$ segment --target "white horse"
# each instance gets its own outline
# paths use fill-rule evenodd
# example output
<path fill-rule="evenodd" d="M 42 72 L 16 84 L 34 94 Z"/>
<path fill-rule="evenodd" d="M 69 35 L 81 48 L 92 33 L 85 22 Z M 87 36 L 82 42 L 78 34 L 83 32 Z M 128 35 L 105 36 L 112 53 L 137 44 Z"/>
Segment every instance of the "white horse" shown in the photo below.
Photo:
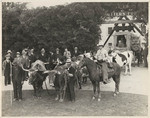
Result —
<path fill-rule="evenodd" d="M 131 75 L 131 66 L 133 58 L 133 52 L 131 51 L 127 51 L 121 52 L 117 51 L 113 51 L 110 55 L 113 57 L 112 60 L 113 58 L 112 63 L 114 61 L 120 65 L 121 67 L 125 67 L 125 75 L 127 75 L 129 69 L 129 75 Z"/>

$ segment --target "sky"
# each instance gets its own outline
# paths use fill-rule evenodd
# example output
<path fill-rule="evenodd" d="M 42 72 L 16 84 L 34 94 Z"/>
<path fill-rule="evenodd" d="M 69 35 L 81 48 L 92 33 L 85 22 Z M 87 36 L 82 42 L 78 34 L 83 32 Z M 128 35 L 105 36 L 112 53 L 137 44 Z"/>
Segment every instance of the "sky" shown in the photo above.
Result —
<path fill-rule="evenodd" d="M 131 2 L 131 0 L 2 0 L 2 2 L 28 2 L 27 8 L 30 8 L 28 9 L 33 8 L 45 6 L 48 7 L 50 6 L 63 5 L 69 4 L 73 2 L 121 2 L 119 1 L 126 2 Z M 148 0 L 132 0 L 132 2 L 148 2 Z"/>
<path fill-rule="evenodd" d="M 65 5 L 70 3 L 72 2 L 68 0 L 62 1 L 64 0 L 33 0 L 33 1 L 28 3 L 27 7 L 29 8 L 33 8 L 45 6 L 47 7 L 52 6 L 61 5 Z"/>

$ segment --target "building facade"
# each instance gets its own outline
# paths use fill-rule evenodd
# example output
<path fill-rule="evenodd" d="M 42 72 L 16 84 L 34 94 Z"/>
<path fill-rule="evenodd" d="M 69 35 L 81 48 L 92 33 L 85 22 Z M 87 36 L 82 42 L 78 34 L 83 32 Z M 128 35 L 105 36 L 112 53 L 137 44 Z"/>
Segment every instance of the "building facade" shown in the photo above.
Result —
<path fill-rule="evenodd" d="M 146 42 L 144 41 L 144 36 L 143 36 L 134 28 L 133 27 L 134 31 L 132 29 L 131 31 L 127 29 L 123 29 L 122 31 L 122 29 L 117 31 L 115 30 L 110 37 L 104 48 L 108 49 L 110 46 L 114 49 L 120 49 L 127 50 L 131 50 L 131 39 L 133 35 L 137 37 L 139 37 L 140 41 L 140 43 Z M 100 25 L 101 33 L 101 39 L 104 43 L 105 42 L 111 33 L 113 29 L 115 26 L 115 21 L 119 21 L 118 20 L 121 15 L 125 15 L 122 13 L 116 13 L 118 14 L 113 13 L 113 14 L 110 15 L 114 15 L 109 17 L 108 18 L 105 23 L 104 23 Z M 143 34 L 147 33 L 146 32 L 146 26 L 141 22 L 137 22 L 135 23 L 134 23 L 138 29 L 142 31 Z M 118 27 L 129 27 L 131 23 L 118 23 Z M 133 12 L 132 14 L 128 13 L 126 16 L 131 20 L 136 20 L 133 16 Z M 126 19 L 124 18 L 120 19 L 123 21 L 126 21 Z"/>

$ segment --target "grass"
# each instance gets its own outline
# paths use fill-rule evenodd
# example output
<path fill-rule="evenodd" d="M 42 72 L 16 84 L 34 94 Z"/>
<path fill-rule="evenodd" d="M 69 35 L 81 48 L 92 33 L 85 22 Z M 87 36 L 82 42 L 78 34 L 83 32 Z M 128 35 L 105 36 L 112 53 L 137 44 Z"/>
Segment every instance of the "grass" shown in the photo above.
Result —
<path fill-rule="evenodd" d="M 41 99 L 34 98 L 32 95 L 33 95 L 33 91 L 29 90 L 24 90 L 23 93 L 24 100 L 21 102 L 16 101 L 11 104 L 10 100 L 10 96 L 12 91 L 3 91 L 2 96 L 2 116 L 147 116 L 148 114 L 148 96 L 133 94 L 124 93 L 120 93 L 118 96 L 114 97 L 112 92 L 105 91 L 102 91 L 102 97 L 100 102 L 96 101 L 97 100 L 92 101 L 91 99 L 93 92 L 90 90 L 78 90 L 76 93 L 76 101 L 73 103 L 69 101 L 65 100 L 63 103 L 59 103 L 59 102 L 54 100 L 55 98 L 55 91 L 51 90 L 50 91 L 50 96 L 48 95 L 46 91 L 43 91 Z"/>

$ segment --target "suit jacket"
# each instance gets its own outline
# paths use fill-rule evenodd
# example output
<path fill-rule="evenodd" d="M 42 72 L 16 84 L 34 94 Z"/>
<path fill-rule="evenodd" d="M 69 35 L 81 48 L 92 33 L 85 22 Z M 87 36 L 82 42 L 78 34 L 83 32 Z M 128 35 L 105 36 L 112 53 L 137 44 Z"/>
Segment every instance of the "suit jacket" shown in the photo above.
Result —
<path fill-rule="evenodd" d="M 11 61 L 7 62 L 5 59 L 3 62 L 3 73 L 5 77 L 6 71 L 9 71 L 10 73 L 10 77 L 12 74 L 12 65 Z M 8 62 L 10 66 L 10 70 L 6 70 L 6 65 Z"/>
<path fill-rule="evenodd" d="M 22 64 L 24 68 L 28 68 L 30 63 L 29 64 L 29 60 L 27 56 L 26 57 L 22 57 L 22 56 L 18 58 L 15 58 L 13 62 L 12 76 L 13 80 L 15 80 L 20 81 L 20 82 L 25 80 L 27 76 L 27 72 L 23 71 L 22 67 L 21 66 Z"/>
<path fill-rule="evenodd" d="M 73 50 L 72 57 L 76 57 L 80 55 L 80 52 L 78 50 L 75 54 L 75 50 L 74 52 Z"/>
<path fill-rule="evenodd" d="M 69 69 L 68 67 L 68 72 L 73 75 L 73 77 L 69 77 L 70 79 L 68 80 L 73 81 L 75 80 L 75 73 L 76 71 L 74 67 L 73 69 L 72 65 Z"/>
<path fill-rule="evenodd" d="M 35 54 L 31 54 L 29 57 L 30 63 L 31 64 L 36 61 L 36 58 Z"/>
<path fill-rule="evenodd" d="M 65 50 L 64 55 L 67 59 L 72 57 L 71 56 L 71 55 L 70 51 L 66 51 Z"/>
<path fill-rule="evenodd" d="M 47 55 L 45 53 L 44 55 L 40 54 L 38 59 L 44 62 L 45 64 L 48 60 Z"/>
<path fill-rule="evenodd" d="M 60 53 L 58 54 L 54 54 L 54 61 L 57 61 L 58 58 L 59 60 L 62 56 Z"/>

